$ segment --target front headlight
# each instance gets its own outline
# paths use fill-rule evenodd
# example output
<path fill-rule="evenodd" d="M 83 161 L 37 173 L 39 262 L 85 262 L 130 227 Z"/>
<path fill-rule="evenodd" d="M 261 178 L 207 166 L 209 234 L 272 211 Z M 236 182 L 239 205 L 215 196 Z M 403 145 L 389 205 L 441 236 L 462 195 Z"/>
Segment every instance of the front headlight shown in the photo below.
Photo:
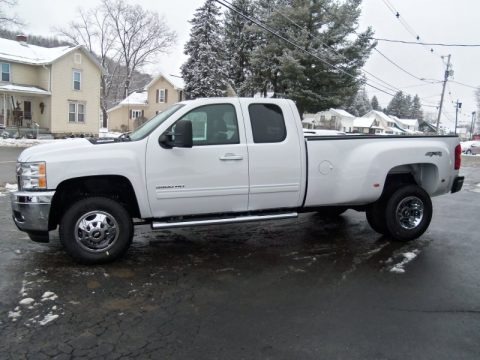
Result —
<path fill-rule="evenodd" d="M 47 189 L 46 172 L 46 162 L 31 162 L 29 163 L 17 163 L 17 167 L 16 171 L 19 190 L 43 189 Z"/>

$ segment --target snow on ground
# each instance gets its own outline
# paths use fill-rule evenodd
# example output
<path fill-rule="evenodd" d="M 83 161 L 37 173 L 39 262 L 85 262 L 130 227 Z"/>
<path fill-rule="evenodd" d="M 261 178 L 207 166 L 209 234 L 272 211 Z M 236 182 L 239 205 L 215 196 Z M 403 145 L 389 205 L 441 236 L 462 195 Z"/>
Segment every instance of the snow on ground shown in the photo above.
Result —
<path fill-rule="evenodd" d="M 20 139 L 6 139 L 0 138 L 0 147 L 30 147 L 34 145 L 49 143 L 56 141 L 51 139 L 47 140 L 27 139 L 24 138 Z"/>
<path fill-rule="evenodd" d="M 0 185 L 0 197 L 2 197 L 7 196 L 9 192 L 14 192 L 18 190 L 18 186 L 19 185 L 15 184 L 6 183 L 5 187 L 1 187 Z"/>
<path fill-rule="evenodd" d="M 47 271 L 40 269 L 36 269 L 32 272 L 25 272 L 21 288 L 19 292 L 21 298 L 18 304 L 13 310 L 8 312 L 8 318 L 13 322 L 21 321 L 23 319 L 24 325 L 28 327 L 37 325 L 44 326 L 54 321 L 64 314 L 63 310 L 57 303 L 58 295 L 49 290 L 42 290 L 44 284 L 50 282 L 46 277 Z"/>
<path fill-rule="evenodd" d="M 480 182 L 479 184 L 475 184 L 475 188 L 471 189 L 472 192 L 475 192 L 480 193 Z"/>
<path fill-rule="evenodd" d="M 401 274 L 405 273 L 405 266 L 417 257 L 420 252 L 419 250 L 413 250 L 411 251 L 399 254 L 396 258 L 400 258 L 402 260 L 401 261 L 389 267 L 389 271 L 393 273 Z M 394 262 L 394 258 L 391 258 L 387 260 L 387 264 L 388 263 Z"/>
<path fill-rule="evenodd" d="M 99 138 L 114 138 L 118 137 L 123 133 L 119 132 L 112 132 L 105 128 L 101 128 L 99 131 Z"/>

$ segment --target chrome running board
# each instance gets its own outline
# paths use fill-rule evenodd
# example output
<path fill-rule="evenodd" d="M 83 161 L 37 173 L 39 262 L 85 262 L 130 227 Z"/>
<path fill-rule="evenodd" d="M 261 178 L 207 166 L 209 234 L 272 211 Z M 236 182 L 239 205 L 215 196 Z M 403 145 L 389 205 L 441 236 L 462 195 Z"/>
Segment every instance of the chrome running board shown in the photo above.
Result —
<path fill-rule="evenodd" d="M 291 212 L 289 213 L 285 213 L 265 215 L 255 215 L 241 216 L 228 218 L 193 220 L 189 220 L 176 222 L 160 221 L 156 221 L 152 222 L 151 227 L 155 230 L 166 229 L 195 226 L 215 225 L 235 223 L 239 223 L 259 221 L 288 219 L 293 218 L 299 217 L 297 212 Z"/>

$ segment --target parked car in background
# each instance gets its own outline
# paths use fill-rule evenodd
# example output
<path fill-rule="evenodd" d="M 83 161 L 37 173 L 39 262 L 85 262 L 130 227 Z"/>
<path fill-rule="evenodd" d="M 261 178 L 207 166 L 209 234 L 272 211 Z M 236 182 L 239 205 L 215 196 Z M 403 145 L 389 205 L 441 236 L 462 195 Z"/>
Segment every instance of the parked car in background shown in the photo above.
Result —
<path fill-rule="evenodd" d="M 461 144 L 462 148 L 462 152 L 463 152 L 466 154 L 470 154 L 475 155 L 480 154 L 480 141 L 466 141 Z"/>

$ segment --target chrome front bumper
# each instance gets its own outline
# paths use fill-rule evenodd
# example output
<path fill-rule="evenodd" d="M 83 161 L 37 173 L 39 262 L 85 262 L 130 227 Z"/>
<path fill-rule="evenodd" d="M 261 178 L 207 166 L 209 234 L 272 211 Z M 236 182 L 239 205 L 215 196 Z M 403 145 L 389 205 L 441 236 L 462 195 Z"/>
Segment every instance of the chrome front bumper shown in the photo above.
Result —
<path fill-rule="evenodd" d="M 34 233 L 47 233 L 51 203 L 55 191 L 35 192 L 19 191 L 11 194 L 11 203 L 13 215 L 13 219 L 17 227 L 22 231 Z"/>

